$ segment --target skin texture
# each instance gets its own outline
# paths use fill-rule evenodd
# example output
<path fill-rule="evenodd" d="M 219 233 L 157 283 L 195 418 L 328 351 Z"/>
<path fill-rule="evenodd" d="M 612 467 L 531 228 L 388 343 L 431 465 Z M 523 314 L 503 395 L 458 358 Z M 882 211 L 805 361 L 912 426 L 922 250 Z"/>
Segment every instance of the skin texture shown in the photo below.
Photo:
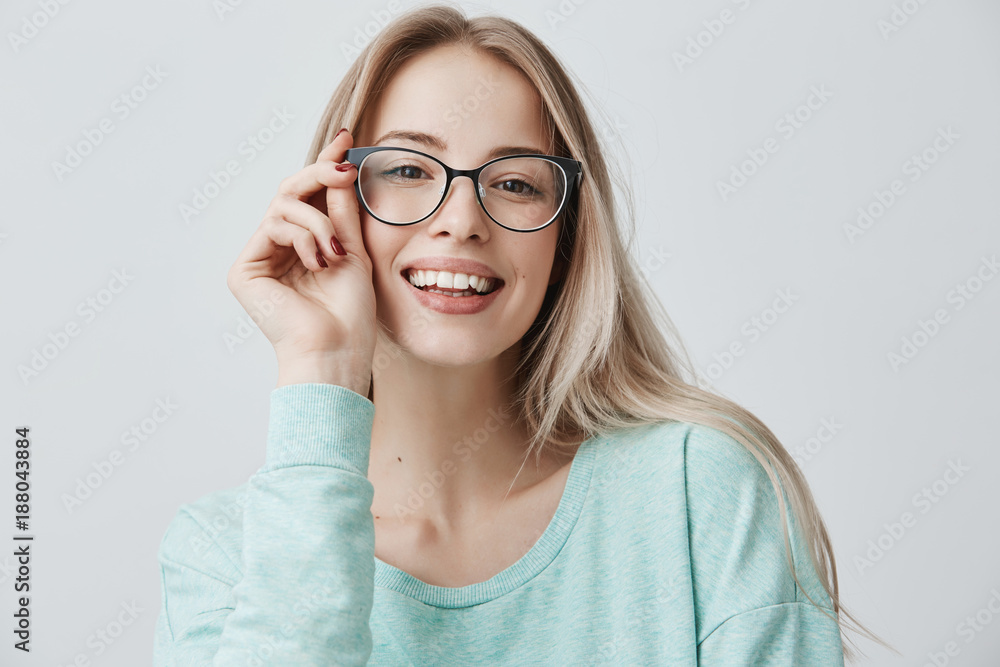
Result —
<path fill-rule="evenodd" d="M 378 318 L 392 333 L 392 345 L 379 338 L 375 351 L 374 388 L 375 418 L 368 476 L 375 489 L 376 556 L 434 584 L 454 586 L 484 580 L 515 562 L 535 542 L 550 521 L 563 491 L 570 461 L 545 458 L 537 469 L 533 457 L 522 467 L 528 434 L 514 421 L 512 410 L 503 410 L 515 387 L 506 379 L 513 372 L 521 340 L 540 309 L 547 287 L 561 278 L 562 262 L 555 257 L 561 219 L 540 231 L 525 235 L 498 227 L 477 204 L 472 181 L 462 177 L 454 181 L 445 201 L 433 216 L 417 224 L 399 227 L 382 224 L 360 209 L 361 230 L 372 267 Z M 378 144 L 413 148 L 433 155 L 456 168 L 473 168 L 487 161 L 489 152 L 498 146 L 529 146 L 552 155 L 552 143 L 542 123 L 542 107 L 537 92 L 519 72 L 490 57 L 451 45 L 431 50 L 407 62 L 382 93 L 354 136 L 354 146 L 368 146 L 389 130 L 416 131 L 438 136 L 448 147 L 444 150 L 398 138 Z M 490 266 L 506 285 L 492 306 L 475 315 L 446 315 L 424 308 L 410 293 L 399 272 L 413 259 L 439 255 L 476 259 Z M 455 447 L 478 433 L 478 449 Z M 454 110 L 465 107 L 465 118 Z"/>

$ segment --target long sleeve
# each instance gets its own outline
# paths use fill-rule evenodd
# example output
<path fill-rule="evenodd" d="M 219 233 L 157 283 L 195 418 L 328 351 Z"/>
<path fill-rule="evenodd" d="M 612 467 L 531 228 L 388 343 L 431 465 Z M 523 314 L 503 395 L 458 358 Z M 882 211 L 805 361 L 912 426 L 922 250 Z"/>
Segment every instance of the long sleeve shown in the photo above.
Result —
<path fill-rule="evenodd" d="M 220 511 L 215 503 L 198 502 L 182 506 L 166 531 L 160 547 L 162 605 L 154 639 L 155 667 L 278 665 L 365 665 L 373 648 L 369 622 L 373 602 L 374 560 L 373 486 L 367 478 L 374 407 L 368 399 L 341 386 L 305 382 L 272 389 L 265 464 L 247 481 L 245 494 L 233 503 L 239 511 Z"/>
<path fill-rule="evenodd" d="M 807 601 L 778 604 L 746 611 L 729 618 L 700 644 L 698 653 L 699 665 L 744 665 L 750 667 L 795 667 L 801 665 L 816 667 L 843 667 L 843 655 L 839 630 L 835 621 L 825 614 L 832 614 L 832 610 L 823 611 Z"/>
<path fill-rule="evenodd" d="M 698 665 L 710 666 L 794 667 L 801 664 L 822 667 L 843 667 L 843 654 L 840 629 L 834 618 L 831 602 L 806 551 L 806 544 L 784 493 L 792 555 L 802 588 L 792 578 L 786 555 L 777 497 L 763 466 L 743 445 L 718 430 L 694 427 L 685 442 L 685 473 L 687 477 L 689 538 L 697 623 Z M 818 608 L 805 596 L 805 592 L 824 609 Z"/>

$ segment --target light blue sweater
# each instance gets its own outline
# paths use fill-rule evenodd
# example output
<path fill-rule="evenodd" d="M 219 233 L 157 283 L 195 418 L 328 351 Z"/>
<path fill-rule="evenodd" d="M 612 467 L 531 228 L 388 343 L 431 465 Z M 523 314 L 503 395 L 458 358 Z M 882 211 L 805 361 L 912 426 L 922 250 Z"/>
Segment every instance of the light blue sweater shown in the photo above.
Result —
<path fill-rule="evenodd" d="M 374 557 L 373 487 L 367 476 L 374 406 L 366 397 L 333 384 L 305 383 L 276 388 L 271 393 L 265 464 L 245 483 L 181 506 L 167 529 L 159 551 L 163 598 L 155 633 L 154 666 L 357 665 L 768 665 L 824 667 L 844 665 L 840 633 L 791 512 L 793 554 L 801 584 L 826 613 L 809 602 L 788 571 L 776 496 L 762 465 L 739 443 L 715 429 L 675 422 L 634 428 L 586 440 L 577 451 L 555 516 L 536 544 L 520 560 L 487 581 L 457 588 L 432 586 Z"/>

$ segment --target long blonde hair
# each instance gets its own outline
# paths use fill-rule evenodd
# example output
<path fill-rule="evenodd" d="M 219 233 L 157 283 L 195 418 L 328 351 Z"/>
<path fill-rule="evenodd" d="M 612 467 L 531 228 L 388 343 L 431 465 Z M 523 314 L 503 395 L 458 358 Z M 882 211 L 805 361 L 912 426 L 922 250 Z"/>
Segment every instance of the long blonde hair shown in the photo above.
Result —
<path fill-rule="evenodd" d="M 613 174 L 577 89 L 558 60 L 536 36 L 516 22 L 497 16 L 466 17 L 459 8 L 436 4 L 408 11 L 388 23 L 359 54 L 332 95 L 320 122 L 305 164 L 312 164 L 342 126 L 353 131 L 397 70 L 410 58 L 437 46 L 460 45 L 497 58 L 521 72 L 537 89 L 558 154 L 583 161 L 585 174 L 573 205 L 564 213 L 558 248 L 567 264 L 562 279 L 550 287 L 536 320 L 523 338 L 514 410 L 533 434 L 527 451 L 538 456 L 545 450 L 570 454 L 582 438 L 622 428 L 673 421 L 706 425 L 729 435 L 748 449 L 766 470 L 778 498 L 788 563 L 798 585 L 786 522 L 786 508 L 775 472 L 786 492 L 809 549 L 809 555 L 832 604 L 839 627 L 846 628 L 849 617 L 864 635 L 896 651 L 856 620 L 840 603 L 835 559 L 827 531 L 803 474 L 777 438 L 758 418 L 734 402 L 700 387 L 689 355 L 666 311 L 628 253 L 620 223 L 630 225 L 629 244 L 634 236 L 634 205 L 619 173 Z M 624 193 L 624 213 L 616 210 L 613 183 Z M 854 660 L 854 652 L 842 641 L 846 659 Z"/>

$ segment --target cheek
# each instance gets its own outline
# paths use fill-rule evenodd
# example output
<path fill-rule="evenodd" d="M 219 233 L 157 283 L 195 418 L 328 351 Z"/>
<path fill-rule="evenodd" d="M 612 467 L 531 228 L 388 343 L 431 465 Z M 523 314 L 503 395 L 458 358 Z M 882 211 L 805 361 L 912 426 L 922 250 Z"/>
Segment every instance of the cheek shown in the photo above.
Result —
<path fill-rule="evenodd" d="M 532 292 L 537 292 L 543 294 L 548 287 L 549 278 L 554 264 L 557 236 L 550 234 L 535 239 L 528 237 L 532 243 L 525 243 L 511 249 L 509 256 L 521 259 L 515 267 L 517 280 L 530 285 Z"/>
<path fill-rule="evenodd" d="M 394 233 L 395 230 L 363 213 L 360 222 L 361 233 L 366 252 L 373 265 L 373 274 L 378 275 L 379 272 L 390 270 L 392 260 L 397 254 L 402 241 L 398 233 Z"/>
<path fill-rule="evenodd" d="M 398 273 L 396 261 L 400 259 L 400 255 L 412 233 L 406 227 L 393 227 L 380 222 L 362 213 L 361 230 L 365 248 L 372 265 L 372 279 L 378 296 L 386 297 L 400 288 L 398 283 L 401 279 Z"/>

